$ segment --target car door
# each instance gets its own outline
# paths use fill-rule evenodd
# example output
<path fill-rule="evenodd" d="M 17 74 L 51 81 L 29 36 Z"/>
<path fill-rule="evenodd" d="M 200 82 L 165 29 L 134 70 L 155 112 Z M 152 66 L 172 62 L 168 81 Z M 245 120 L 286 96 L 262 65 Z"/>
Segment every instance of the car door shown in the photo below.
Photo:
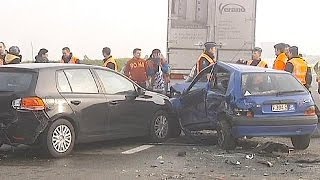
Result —
<path fill-rule="evenodd" d="M 212 68 L 207 68 L 199 74 L 198 74 L 194 80 L 190 85 L 187 90 L 183 93 L 180 99 L 181 104 L 182 108 L 180 110 L 180 114 L 182 126 L 190 130 L 194 130 L 203 129 L 203 125 L 204 127 L 209 121 L 207 115 L 207 105 L 206 98 L 207 96 L 210 83 L 212 80 Z"/>
<path fill-rule="evenodd" d="M 91 137 L 93 138 L 104 135 L 106 131 L 106 125 L 108 109 L 105 98 L 103 94 L 99 92 L 98 87 L 92 74 L 90 69 L 68 69 L 57 72 L 58 86 L 60 86 L 59 90 L 61 94 L 66 100 L 74 112 L 79 124 L 80 136 L 84 138 Z"/>
<path fill-rule="evenodd" d="M 95 71 L 103 85 L 106 98 L 110 109 L 108 116 L 110 120 L 108 125 L 110 131 L 112 135 L 119 137 L 127 137 L 139 135 L 145 135 L 147 128 L 147 123 L 150 119 L 147 114 L 151 114 L 146 111 L 150 103 L 143 98 L 139 97 L 138 93 L 135 86 L 131 81 L 124 77 L 114 72 L 106 70 L 100 69 L 95 69 Z"/>

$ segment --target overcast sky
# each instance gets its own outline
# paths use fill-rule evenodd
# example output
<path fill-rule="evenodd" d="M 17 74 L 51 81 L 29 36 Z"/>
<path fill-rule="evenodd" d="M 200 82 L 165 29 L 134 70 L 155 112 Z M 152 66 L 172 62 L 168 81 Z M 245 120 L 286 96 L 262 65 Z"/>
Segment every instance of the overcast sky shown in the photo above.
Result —
<path fill-rule="evenodd" d="M 9 0 L 1 2 L 2 23 L 0 29 L 0 41 L 4 41 L 8 47 L 14 45 L 20 46 L 24 60 L 32 58 L 32 44 L 34 51 L 34 57 L 39 49 L 43 47 L 49 49 L 49 59 L 59 59 L 61 55 L 61 48 L 68 45 L 74 53 L 82 59 L 85 54 L 94 59 L 102 59 L 101 49 L 105 46 L 112 47 L 112 54 L 117 57 L 131 57 L 131 53 L 134 48 L 139 47 L 143 49 L 143 55 L 149 54 L 153 48 L 159 48 L 165 51 L 166 47 L 167 11 L 167 0 L 50 0 Z M 320 34 L 319 36 L 320 29 L 318 17 L 320 17 L 319 5 L 320 1 L 316 0 L 257 0 L 257 14 L 256 43 L 258 46 L 262 42 L 286 42 L 292 45 L 297 45 L 303 53 L 310 54 L 320 54 Z"/>

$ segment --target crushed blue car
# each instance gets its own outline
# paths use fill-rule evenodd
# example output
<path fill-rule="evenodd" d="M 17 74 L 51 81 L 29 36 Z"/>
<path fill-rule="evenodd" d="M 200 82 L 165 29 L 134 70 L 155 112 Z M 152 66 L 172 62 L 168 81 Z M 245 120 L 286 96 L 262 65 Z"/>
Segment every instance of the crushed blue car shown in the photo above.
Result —
<path fill-rule="evenodd" d="M 315 111 L 315 104 L 308 90 L 293 76 L 287 72 L 270 69 L 244 65 L 219 62 L 204 69 L 194 78 L 189 82 L 173 85 L 170 89 L 171 98 L 170 100 L 175 111 L 179 119 L 181 128 L 189 131 L 216 130 L 218 138 L 218 145 L 223 149 L 230 150 L 235 149 L 236 145 L 237 139 L 244 137 L 279 136 L 289 137 L 295 149 L 307 149 L 310 143 L 310 138 L 317 125 L 318 121 Z"/>

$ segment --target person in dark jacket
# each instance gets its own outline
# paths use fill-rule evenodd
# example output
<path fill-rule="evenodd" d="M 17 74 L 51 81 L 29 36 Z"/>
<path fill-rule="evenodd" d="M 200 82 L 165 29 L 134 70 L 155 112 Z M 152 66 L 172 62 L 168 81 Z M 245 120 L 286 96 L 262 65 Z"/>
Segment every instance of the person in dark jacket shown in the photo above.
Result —
<path fill-rule="evenodd" d="M 12 46 L 9 48 L 9 52 L 6 54 L 4 63 L 7 64 L 17 64 L 21 63 L 22 57 L 20 54 L 20 50 L 19 47 L 16 46 Z"/>
<path fill-rule="evenodd" d="M 35 55 L 35 63 L 47 63 L 49 62 L 48 57 L 48 50 L 43 48 L 41 49 L 40 49 L 37 55 L 36 57 Z"/>

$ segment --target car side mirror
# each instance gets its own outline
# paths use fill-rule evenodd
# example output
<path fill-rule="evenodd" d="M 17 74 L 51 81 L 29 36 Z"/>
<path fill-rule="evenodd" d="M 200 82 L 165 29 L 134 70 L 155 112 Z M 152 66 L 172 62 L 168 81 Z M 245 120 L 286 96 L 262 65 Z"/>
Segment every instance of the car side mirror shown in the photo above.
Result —
<path fill-rule="evenodd" d="M 132 100 L 136 99 L 139 95 L 140 94 L 136 91 L 133 91 L 131 92 L 126 95 L 125 96 L 126 100 Z"/>

